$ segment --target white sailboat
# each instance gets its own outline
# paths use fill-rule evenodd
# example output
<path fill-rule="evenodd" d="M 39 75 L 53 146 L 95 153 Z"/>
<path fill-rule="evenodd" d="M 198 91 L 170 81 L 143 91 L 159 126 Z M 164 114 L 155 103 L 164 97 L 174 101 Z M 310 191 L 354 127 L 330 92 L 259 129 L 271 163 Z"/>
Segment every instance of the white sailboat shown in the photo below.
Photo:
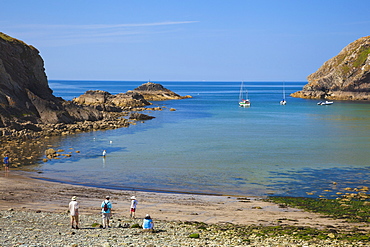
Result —
<path fill-rule="evenodd" d="M 285 92 L 285 83 L 283 83 L 283 98 L 280 102 L 280 105 L 286 105 L 287 101 L 286 103 Z"/>
<path fill-rule="evenodd" d="M 250 107 L 250 101 L 248 97 L 248 93 L 246 89 L 245 92 L 243 87 L 244 87 L 243 83 L 242 81 L 241 85 L 239 97 L 239 106 L 242 107 Z"/>

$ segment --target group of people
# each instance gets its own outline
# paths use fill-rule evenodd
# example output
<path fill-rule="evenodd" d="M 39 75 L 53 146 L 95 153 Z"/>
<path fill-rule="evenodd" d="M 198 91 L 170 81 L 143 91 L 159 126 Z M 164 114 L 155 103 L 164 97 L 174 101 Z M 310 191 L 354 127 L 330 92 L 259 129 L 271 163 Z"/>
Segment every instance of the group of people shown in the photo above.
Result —
<path fill-rule="evenodd" d="M 69 205 L 70 219 L 71 227 L 74 229 L 79 229 L 79 204 L 77 201 L 77 197 L 73 196 Z M 104 229 L 110 227 L 110 220 L 111 216 L 112 204 L 110 201 L 110 197 L 106 196 L 105 200 L 101 203 L 102 212 L 101 210 L 102 215 L 103 227 Z M 154 224 L 149 214 L 147 214 L 144 219 L 142 226 L 144 230 L 154 230 Z M 131 218 L 135 218 L 136 209 L 138 202 L 135 196 L 131 196 L 130 215 Z M 3 164 L 5 167 L 5 172 L 9 172 L 10 160 L 9 155 L 10 154 L 6 153 L 3 159 Z M 104 150 L 103 155 L 105 158 L 106 154 L 106 150 Z"/>
<path fill-rule="evenodd" d="M 103 229 L 108 228 L 110 228 L 110 221 L 112 208 L 112 204 L 110 201 L 110 197 L 106 196 L 105 200 L 101 203 L 102 223 Z M 77 197 L 73 196 L 70 203 L 69 204 L 70 220 L 71 226 L 73 229 L 79 229 L 79 205 L 77 201 Z M 154 228 L 154 224 L 149 214 L 147 214 L 143 221 L 142 228 L 145 230 L 153 230 Z M 135 196 L 132 196 L 131 199 L 130 212 L 130 216 L 131 218 L 135 218 L 136 208 L 138 204 L 138 201 L 137 201 Z"/>

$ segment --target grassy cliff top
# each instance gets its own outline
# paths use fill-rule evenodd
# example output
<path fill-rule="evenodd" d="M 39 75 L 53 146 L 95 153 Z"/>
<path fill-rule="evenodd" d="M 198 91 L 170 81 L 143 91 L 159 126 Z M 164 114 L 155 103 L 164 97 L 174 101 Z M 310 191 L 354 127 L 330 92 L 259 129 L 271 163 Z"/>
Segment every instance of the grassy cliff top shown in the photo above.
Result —
<path fill-rule="evenodd" d="M 20 40 L 14 38 L 8 35 L 1 32 L 0 33 L 0 39 L 7 41 L 7 42 L 16 43 L 29 47 L 32 49 L 36 50 L 36 48 L 30 45 L 28 45 L 24 42 Z"/>

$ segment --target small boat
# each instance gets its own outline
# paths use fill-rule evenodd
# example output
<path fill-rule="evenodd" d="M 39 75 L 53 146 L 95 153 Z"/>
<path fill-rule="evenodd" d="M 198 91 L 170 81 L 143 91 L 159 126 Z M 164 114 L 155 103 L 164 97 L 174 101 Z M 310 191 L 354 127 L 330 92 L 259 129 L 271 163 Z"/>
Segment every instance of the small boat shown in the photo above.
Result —
<path fill-rule="evenodd" d="M 240 90 L 239 99 L 239 106 L 242 107 L 250 107 L 250 103 L 251 104 L 249 99 L 248 98 L 248 93 L 246 89 L 245 92 L 243 86 L 244 88 L 243 82 L 242 82 Z"/>
<path fill-rule="evenodd" d="M 329 105 L 333 104 L 333 101 L 321 101 L 316 104 L 320 105 Z"/>
<path fill-rule="evenodd" d="M 239 102 L 239 106 L 244 107 L 250 107 L 250 101 L 248 100 L 243 99 Z"/>
<path fill-rule="evenodd" d="M 286 105 L 287 101 L 286 103 L 285 94 L 285 82 L 283 85 L 283 98 L 280 102 L 280 105 Z"/>

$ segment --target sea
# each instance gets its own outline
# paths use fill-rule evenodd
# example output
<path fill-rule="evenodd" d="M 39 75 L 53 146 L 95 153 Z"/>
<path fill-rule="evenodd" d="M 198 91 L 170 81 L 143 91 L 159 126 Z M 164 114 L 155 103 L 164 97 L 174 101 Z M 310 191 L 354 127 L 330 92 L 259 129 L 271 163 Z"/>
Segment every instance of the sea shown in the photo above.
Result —
<path fill-rule="evenodd" d="M 125 128 L 76 134 L 58 139 L 53 147 L 72 153 L 71 157 L 45 162 L 41 161 L 33 166 L 32 177 L 65 183 L 124 190 L 147 191 L 239 196 L 266 196 L 270 195 L 283 196 L 336 198 L 338 191 L 346 192 L 346 188 L 370 187 L 370 104 L 358 102 L 336 101 L 331 105 L 317 106 L 318 100 L 310 100 L 290 97 L 291 93 L 301 90 L 307 82 L 243 82 L 251 103 L 251 107 L 243 108 L 238 105 L 241 82 L 189 81 L 153 81 L 182 96 L 191 94 L 192 98 L 179 100 L 155 101 L 152 106 L 162 106 L 162 111 L 144 111 L 155 119 L 143 121 Z M 48 82 L 55 96 L 70 100 L 89 90 L 103 90 L 113 94 L 124 93 L 146 83 L 145 81 L 72 81 L 52 80 Z M 286 95 L 287 105 L 280 105 L 280 100 Z M 106 157 L 101 156 L 104 149 L 107 153 Z M 170 111 L 171 107 L 177 111 Z"/>

